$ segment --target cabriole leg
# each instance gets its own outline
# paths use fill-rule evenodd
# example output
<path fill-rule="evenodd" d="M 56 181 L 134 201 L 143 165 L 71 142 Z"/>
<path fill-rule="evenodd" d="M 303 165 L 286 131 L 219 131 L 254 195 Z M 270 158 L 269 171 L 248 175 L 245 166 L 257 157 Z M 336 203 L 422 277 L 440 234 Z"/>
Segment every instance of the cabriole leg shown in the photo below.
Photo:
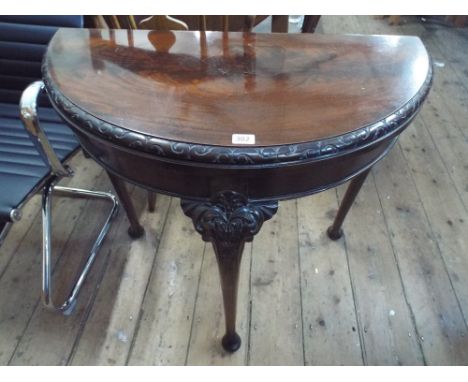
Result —
<path fill-rule="evenodd" d="M 226 326 L 226 333 L 222 340 L 222 344 L 225 350 L 231 352 L 238 350 L 242 342 L 236 331 L 236 318 L 237 296 L 240 265 L 245 242 L 253 241 L 254 235 L 258 233 L 264 221 L 268 220 L 276 213 L 278 206 L 277 201 L 265 202 L 249 202 L 244 195 L 231 191 L 225 191 L 217 194 L 209 201 L 205 202 L 198 201 L 182 200 L 181 205 L 185 214 L 192 219 L 195 228 L 202 236 L 203 240 L 211 242 L 215 251 L 220 275 L 224 306 Z"/>
<path fill-rule="evenodd" d="M 237 295 L 240 265 L 244 247 L 244 240 L 239 242 L 228 242 L 214 241 L 212 242 L 216 255 L 221 282 L 224 306 L 226 329 L 226 333 L 222 340 L 222 345 L 224 349 L 230 352 L 234 352 L 238 350 L 241 344 L 241 339 L 236 330 Z"/>

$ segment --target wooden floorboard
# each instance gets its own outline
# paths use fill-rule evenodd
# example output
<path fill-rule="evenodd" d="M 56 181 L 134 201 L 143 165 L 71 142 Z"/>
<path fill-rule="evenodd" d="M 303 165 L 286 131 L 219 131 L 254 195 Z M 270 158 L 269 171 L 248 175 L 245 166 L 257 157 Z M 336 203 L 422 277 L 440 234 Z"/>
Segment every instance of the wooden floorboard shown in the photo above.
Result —
<path fill-rule="evenodd" d="M 86 283 L 80 293 L 80 301 L 74 314 L 68 317 L 49 311 L 40 304 L 36 305 L 27 327 L 10 361 L 10 365 L 62 365 L 66 363 L 82 322 L 86 318 L 89 307 L 93 300 L 94 290 L 109 256 L 108 251 L 103 251 L 95 261 Z M 54 275 L 54 285 L 58 292 L 55 297 L 59 304 L 67 297 L 62 291 L 70 290 L 70 282 L 81 267 L 84 260 L 95 239 L 98 232 L 96 228 L 102 226 L 107 212 L 110 210 L 110 204 L 99 201 L 87 201 L 85 207 L 86 213 L 82 213 L 76 222 L 70 235 L 67 240 L 59 260 L 56 264 Z M 97 190 L 109 189 L 109 181 L 102 175 L 94 186 Z M 42 351 L 45 342 L 49 344 L 51 351 Z M 56 219 L 52 219 L 52 227 L 60 227 L 54 224 Z M 61 235 L 61 231 L 55 236 L 59 239 Z M 76 204 L 84 202 L 80 199 Z M 57 211 L 57 216 L 62 213 Z"/>
<path fill-rule="evenodd" d="M 250 274 L 252 247 L 252 243 L 247 243 L 244 250 L 239 283 L 238 299 L 237 330 L 243 341 L 243 345 L 237 352 L 232 355 L 224 351 L 220 343 L 224 333 L 225 327 L 221 288 L 217 287 L 220 284 L 215 255 L 212 245 L 206 245 L 204 255 L 199 288 L 196 300 L 186 364 L 191 365 L 244 365 L 247 361 L 249 347 L 250 317 Z"/>
<path fill-rule="evenodd" d="M 238 330 L 243 342 L 240 350 L 232 356 L 221 349 L 220 340 L 224 332 L 223 309 L 216 260 L 211 245 L 203 242 L 181 210 L 178 199 L 158 195 L 157 210 L 151 214 L 146 207 L 146 191 L 130 186 L 137 211 L 146 230 L 144 238 L 132 241 L 127 234 L 128 221 L 122 210 L 116 218 L 83 291 L 75 315 L 65 317 L 46 311 L 40 303 L 41 224 L 39 196 L 34 198 L 23 208 L 24 218 L 13 226 L 0 250 L 0 365 L 399 365 L 468 365 L 468 71 L 468 31 L 431 24 L 425 24 L 415 17 L 403 17 L 400 26 L 389 26 L 387 21 L 369 16 L 323 16 L 317 28 L 318 33 L 344 33 L 418 35 L 423 40 L 435 63 L 433 88 L 421 112 L 389 155 L 372 170 L 344 225 L 345 236 L 336 242 L 325 235 L 347 186 L 301 199 L 280 203 L 279 211 L 245 249 L 241 268 L 238 311 Z M 53 243 L 56 285 L 63 295 L 73 273 L 79 266 L 108 208 L 105 204 L 60 199 L 54 203 Z M 111 189 L 107 176 L 95 163 L 79 154 L 71 161 L 76 175 L 64 183 L 84 188 Z"/>
<path fill-rule="evenodd" d="M 382 212 L 387 225 L 397 264 L 399 268 L 407 302 L 414 318 L 417 338 L 420 344 L 427 364 L 450 364 L 467 362 L 466 346 L 460 346 L 460 341 L 466 333 L 464 319 L 442 258 L 417 190 L 413 183 L 410 171 L 398 146 L 380 166 L 373 171 L 382 207 Z"/>
<path fill-rule="evenodd" d="M 305 365 L 363 365 L 363 359 L 359 329 L 356 314 L 356 309 L 350 276 L 344 240 L 334 241 L 329 239 L 324 228 L 330 225 L 332 217 L 336 214 L 338 204 L 335 190 L 329 190 L 319 194 L 297 200 L 301 281 L 301 288 Z"/>
<path fill-rule="evenodd" d="M 280 202 L 279 211 L 273 219 L 265 223 L 262 229 L 253 242 L 251 277 L 251 298 L 252 302 L 249 357 L 248 364 L 253 365 L 302 365 L 304 361 L 303 353 L 299 258 L 296 200 Z"/>
<path fill-rule="evenodd" d="M 200 275 L 205 245 L 193 228 L 192 221 L 183 215 L 181 210 L 179 200 L 174 198 L 171 202 L 167 219 L 148 285 L 141 308 L 139 323 L 127 361 L 131 365 L 182 365 L 186 363 L 195 303 L 200 281 Z M 149 337 L 148 333 L 156 333 Z"/>
<path fill-rule="evenodd" d="M 364 184 L 344 225 L 346 246 L 351 276 L 354 285 L 355 299 L 363 341 L 365 364 L 393 365 L 404 364 L 417 365 L 423 362 L 410 313 L 405 301 L 403 289 L 386 225 L 381 212 L 380 201 L 371 175 Z M 339 193 L 341 200 L 343 188 L 341 186 Z"/>
<path fill-rule="evenodd" d="M 135 188 L 132 197 L 135 202 L 136 209 L 139 213 L 141 223 L 145 228 L 145 235 L 137 240 L 133 240 L 125 234 L 128 224 L 127 219 L 121 219 L 118 230 L 125 235 L 117 244 L 107 241 L 105 249 L 111 250 L 111 259 L 98 292 L 91 314 L 87 321 L 82 334 L 76 344 L 69 364 L 76 365 L 85 365 L 122 364 L 126 361 L 137 325 L 141 306 L 151 269 L 148 265 L 153 263 L 158 249 L 170 202 L 170 198 L 166 196 L 159 196 L 155 212 L 151 213 L 146 208 L 146 194 L 143 190 Z"/>
<path fill-rule="evenodd" d="M 0 299 L 1 303 L 0 318 L 0 363 L 7 364 L 13 358 L 27 328 L 32 324 L 32 317 L 38 306 L 40 282 L 42 233 L 40 216 L 36 215 L 27 236 L 22 239 L 13 259 L 9 264 L 0 281 Z M 71 201 L 61 197 L 53 205 L 52 212 L 54 224 L 52 243 L 53 253 L 53 265 L 60 258 L 70 236 L 74 229 L 74 224 L 84 214 L 84 210 L 87 203 L 80 200 Z M 101 169 L 89 161 L 83 161 L 77 168 L 77 174 L 70 180 L 69 185 L 90 188 L 98 181 L 102 173 Z M 5 240 L 15 240 L 14 231 Z"/>

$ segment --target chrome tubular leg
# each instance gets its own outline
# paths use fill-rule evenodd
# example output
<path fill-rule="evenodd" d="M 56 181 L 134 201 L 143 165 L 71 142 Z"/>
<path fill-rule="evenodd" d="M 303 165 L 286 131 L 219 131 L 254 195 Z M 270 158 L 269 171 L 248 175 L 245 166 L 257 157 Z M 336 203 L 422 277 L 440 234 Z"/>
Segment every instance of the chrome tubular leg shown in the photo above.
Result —
<path fill-rule="evenodd" d="M 111 221 L 115 216 L 118 210 L 118 199 L 111 193 L 56 186 L 57 178 L 53 178 L 44 189 L 42 203 L 43 237 L 42 298 L 46 307 L 52 310 L 61 312 L 66 315 L 71 314 L 75 306 L 80 291 L 106 235 L 109 230 Z M 83 268 L 66 301 L 59 305 L 55 304 L 52 298 L 52 275 L 51 252 L 51 201 L 53 192 L 59 196 L 90 199 L 91 198 L 108 200 L 112 202 L 112 208 L 100 232 L 89 253 L 86 263 Z"/>
<path fill-rule="evenodd" d="M 54 185 L 57 180 L 55 178 L 45 186 L 42 198 L 42 222 L 43 240 L 42 263 L 42 296 L 43 302 L 46 307 L 52 308 L 54 307 L 52 302 L 50 293 L 51 287 L 51 211 L 51 197 Z"/>

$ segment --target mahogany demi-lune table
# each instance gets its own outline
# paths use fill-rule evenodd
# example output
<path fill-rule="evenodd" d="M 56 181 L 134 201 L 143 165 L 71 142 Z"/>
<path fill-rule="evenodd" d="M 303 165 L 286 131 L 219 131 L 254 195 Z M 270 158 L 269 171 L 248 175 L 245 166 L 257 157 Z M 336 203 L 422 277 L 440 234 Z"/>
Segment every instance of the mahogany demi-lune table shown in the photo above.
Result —
<path fill-rule="evenodd" d="M 341 225 L 368 172 L 375 163 L 384 157 L 417 113 L 431 86 L 432 71 L 430 58 L 419 37 L 298 34 L 266 34 L 219 32 L 164 32 L 137 30 L 108 30 L 60 29 L 52 39 L 43 62 L 43 80 L 52 105 L 77 135 L 84 150 L 106 169 L 129 218 L 131 236 L 144 234 L 124 184 L 129 182 L 149 190 L 181 198 L 181 207 L 203 239 L 213 244 L 219 268 L 227 329 L 221 345 L 228 351 L 236 351 L 242 342 L 235 328 L 239 267 L 245 242 L 252 241 L 264 223 L 276 213 L 279 200 L 301 197 L 328 189 L 346 181 L 352 180 L 333 223 L 326 233 L 335 240 L 342 236 Z"/>

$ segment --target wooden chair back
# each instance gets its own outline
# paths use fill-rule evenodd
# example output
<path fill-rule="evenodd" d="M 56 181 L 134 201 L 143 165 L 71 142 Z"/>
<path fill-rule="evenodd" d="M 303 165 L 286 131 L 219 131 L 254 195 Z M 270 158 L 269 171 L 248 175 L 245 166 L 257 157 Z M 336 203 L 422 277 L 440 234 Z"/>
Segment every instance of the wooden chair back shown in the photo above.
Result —
<path fill-rule="evenodd" d="M 92 16 L 94 26 L 98 28 L 125 29 L 138 29 L 159 30 L 163 31 L 172 30 L 228 31 L 245 31 L 250 32 L 257 25 L 268 17 L 267 15 L 223 15 L 219 16 L 213 15 L 202 15 L 198 16 L 192 15 L 169 16 L 165 15 L 154 15 L 138 20 L 138 17 L 130 15 L 106 15 L 104 16 Z M 272 15 L 271 31 L 275 33 L 288 33 L 288 15 Z M 301 31 L 304 33 L 313 33 L 321 16 L 311 16 L 305 15 L 304 21 Z"/>

